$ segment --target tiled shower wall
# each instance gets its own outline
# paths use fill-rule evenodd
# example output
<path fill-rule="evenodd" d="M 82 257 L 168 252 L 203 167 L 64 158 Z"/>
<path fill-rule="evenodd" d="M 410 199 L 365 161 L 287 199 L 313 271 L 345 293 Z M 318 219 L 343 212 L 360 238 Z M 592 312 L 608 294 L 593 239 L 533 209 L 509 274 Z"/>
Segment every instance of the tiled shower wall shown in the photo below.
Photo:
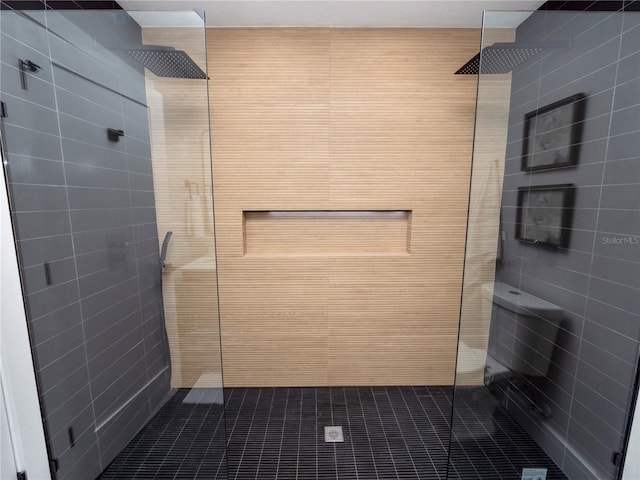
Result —
<path fill-rule="evenodd" d="M 1 92 L 7 115 L 2 121 L 12 204 L 30 328 L 51 457 L 58 460 L 58 479 L 93 480 L 134 436 L 168 394 L 170 375 L 168 353 L 163 327 L 157 233 L 143 68 L 125 57 L 118 48 L 141 44 L 141 30 L 124 11 L 83 12 L 29 11 L 22 13 L 4 9 L 1 13 Z M 20 85 L 19 59 L 32 61 L 42 68 L 26 75 L 26 90 Z M 107 138 L 107 128 L 122 129 L 124 134 L 117 143 Z"/>
<path fill-rule="evenodd" d="M 496 279 L 515 286 L 562 307 L 565 313 L 548 377 L 529 380 L 527 395 L 534 400 L 533 405 L 515 401 L 508 402 L 510 410 L 571 479 L 613 479 L 616 471 L 611 454 L 622 449 L 637 362 L 640 331 L 640 111 L 640 13 L 636 11 L 614 12 L 541 12 L 534 14 L 516 30 L 519 42 L 571 41 L 571 47 L 546 51 L 514 70 L 513 77 L 503 196 L 502 226 L 507 238 L 503 262 L 499 266 Z M 524 114 L 577 93 L 587 96 L 581 148 L 577 167 L 528 173 L 520 171 Z M 576 188 L 576 201 L 569 249 L 554 251 L 522 243 L 514 238 L 518 187 L 572 183 Z M 490 350 L 503 356 L 519 343 L 513 332 L 515 321 L 511 312 L 495 308 Z"/>

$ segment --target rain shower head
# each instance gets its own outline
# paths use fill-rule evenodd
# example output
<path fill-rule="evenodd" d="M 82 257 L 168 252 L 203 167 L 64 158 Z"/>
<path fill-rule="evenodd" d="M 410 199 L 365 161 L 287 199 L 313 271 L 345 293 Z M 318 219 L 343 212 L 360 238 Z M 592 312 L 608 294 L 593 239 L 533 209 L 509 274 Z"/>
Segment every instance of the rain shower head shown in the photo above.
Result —
<path fill-rule="evenodd" d="M 207 79 L 208 77 L 190 57 L 186 52 L 171 47 L 161 46 L 145 46 L 144 48 L 128 49 L 128 53 L 136 60 L 153 73 L 160 77 L 199 79 Z"/>
<path fill-rule="evenodd" d="M 510 72 L 516 67 L 546 49 L 555 48 L 565 48 L 571 45 L 568 43 L 546 43 L 496 43 L 483 49 L 456 72 L 454 74 L 502 74 Z M 482 66 L 480 61 L 482 56 Z"/>

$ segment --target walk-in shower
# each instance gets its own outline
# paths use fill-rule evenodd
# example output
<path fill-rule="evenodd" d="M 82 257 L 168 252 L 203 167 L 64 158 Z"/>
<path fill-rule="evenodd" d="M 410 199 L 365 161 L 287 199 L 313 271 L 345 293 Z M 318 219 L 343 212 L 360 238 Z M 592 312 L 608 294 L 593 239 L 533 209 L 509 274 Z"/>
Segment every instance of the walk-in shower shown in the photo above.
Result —
<path fill-rule="evenodd" d="M 486 12 L 483 29 L 209 28 L 197 12 L 126 12 L 120 9 L 82 10 L 82 3 L 1 2 L 0 84 L 2 153 L 52 478 L 60 480 L 205 479 L 488 479 L 607 480 L 621 479 L 632 405 L 636 402 L 640 320 L 640 158 L 640 13 L 624 3 L 605 11 L 542 10 L 534 12 Z"/>

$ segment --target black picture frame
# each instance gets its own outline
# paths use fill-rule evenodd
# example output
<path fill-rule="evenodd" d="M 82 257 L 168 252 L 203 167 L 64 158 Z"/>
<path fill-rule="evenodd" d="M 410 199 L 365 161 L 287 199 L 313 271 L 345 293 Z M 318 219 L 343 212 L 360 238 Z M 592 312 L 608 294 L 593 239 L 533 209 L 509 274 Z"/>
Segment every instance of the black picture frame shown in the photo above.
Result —
<path fill-rule="evenodd" d="M 575 195 L 575 188 L 573 184 L 558 184 L 527 187 L 519 187 L 518 192 L 515 238 L 525 243 L 554 249 L 561 248 L 567 249 L 569 245 Z"/>
<path fill-rule="evenodd" d="M 562 167 L 575 166 L 578 162 L 586 101 L 586 94 L 579 93 L 525 114 L 521 170 L 527 172 L 535 172 L 540 170 L 553 169 Z"/>

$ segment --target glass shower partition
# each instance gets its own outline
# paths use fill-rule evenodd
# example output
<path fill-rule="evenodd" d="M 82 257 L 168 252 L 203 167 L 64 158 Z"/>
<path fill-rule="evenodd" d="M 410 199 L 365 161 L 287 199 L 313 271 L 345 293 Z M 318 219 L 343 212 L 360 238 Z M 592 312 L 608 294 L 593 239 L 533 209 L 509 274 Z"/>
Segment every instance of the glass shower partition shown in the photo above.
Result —
<path fill-rule="evenodd" d="M 184 478 L 226 478 L 225 447 L 212 192 L 204 19 L 196 12 L 126 12 L 122 10 L 60 10 L 25 1 L 23 11 L 11 8 L 20 2 L 7 2 L 0 13 L 2 101 L 1 140 L 33 353 L 53 479 L 75 479 L 152 477 L 161 468 Z M 153 442 L 171 442 L 170 455 L 154 456 Z M 144 454 L 147 460 L 135 471 L 129 470 L 127 458 Z M 161 438 L 153 417 L 162 408 Z"/>
<path fill-rule="evenodd" d="M 616 11 L 485 12 L 480 62 L 473 164 L 448 478 L 471 478 L 604 480 L 618 478 L 624 455 L 631 404 L 635 403 L 640 325 L 639 205 L 640 85 L 639 42 L 640 12 Z"/>

